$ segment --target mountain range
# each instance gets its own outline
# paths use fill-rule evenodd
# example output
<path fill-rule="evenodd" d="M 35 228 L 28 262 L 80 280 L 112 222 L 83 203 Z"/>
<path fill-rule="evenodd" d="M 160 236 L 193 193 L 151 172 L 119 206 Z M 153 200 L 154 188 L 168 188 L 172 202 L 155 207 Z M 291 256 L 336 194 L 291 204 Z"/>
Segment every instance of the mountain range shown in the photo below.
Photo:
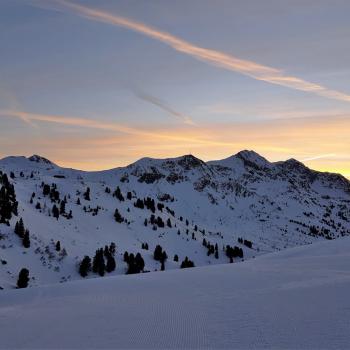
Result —
<path fill-rule="evenodd" d="M 342 175 L 311 170 L 302 163 L 294 159 L 278 162 L 270 162 L 255 152 L 244 150 L 226 159 L 206 162 L 191 155 L 165 159 L 143 158 L 130 165 L 109 170 L 89 172 L 61 167 L 41 156 L 21 157 L 7 157 L 0 160 L 0 170 L 14 188 L 17 205 L 9 220 L 0 225 L 0 287 L 4 289 L 15 288 L 19 270 L 24 267 L 29 270 L 30 277 L 29 286 L 34 286 L 80 279 L 79 268 L 85 255 L 92 259 L 98 249 L 115 244 L 116 269 L 106 273 L 112 275 L 127 273 L 129 264 L 125 259 L 125 252 L 141 255 L 144 261 L 144 271 L 179 269 L 186 258 L 198 266 L 239 262 L 266 253 L 325 240 L 333 240 L 350 234 L 350 182 Z M 18 227 L 21 218 L 31 245 L 26 248 Z M 166 260 L 155 259 L 154 250 L 158 244 L 166 253 Z M 99 273 L 89 272 L 85 278 L 99 277 Z"/>

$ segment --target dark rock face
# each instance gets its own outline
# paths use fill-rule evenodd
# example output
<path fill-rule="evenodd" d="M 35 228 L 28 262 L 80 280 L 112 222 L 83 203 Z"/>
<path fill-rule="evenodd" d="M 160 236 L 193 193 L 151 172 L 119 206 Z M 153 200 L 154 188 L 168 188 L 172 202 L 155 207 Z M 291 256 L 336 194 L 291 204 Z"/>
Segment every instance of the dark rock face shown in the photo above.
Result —
<path fill-rule="evenodd" d="M 53 165 L 53 163 L 49 160 L 48 159 L 38 155 L 32 155 L 32 156 L 28 158 L 28 160 L 33 162 L 40 163 L 44 163 L 49 165 Z"/>
<path fill-rule="evenodd" d="M 203 165 L 205 165 L 205 163 L 192 155 L 186 155 L 182 157 L 181 158 L 178 162 L 178 164 L 186 170 L 189 170 L 194 169 Z"/>

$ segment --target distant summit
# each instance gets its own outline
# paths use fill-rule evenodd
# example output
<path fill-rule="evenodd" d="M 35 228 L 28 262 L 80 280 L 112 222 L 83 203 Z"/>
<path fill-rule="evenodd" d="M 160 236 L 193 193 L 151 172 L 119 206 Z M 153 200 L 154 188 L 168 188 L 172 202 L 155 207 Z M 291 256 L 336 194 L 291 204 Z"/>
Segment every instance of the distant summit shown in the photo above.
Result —
<path fill-rule="evenodd" d="M 35 154 L 33 155 L 29 157 L 28 156 L 28 160 L 33 162 L 40 163 L 44 163 L 49 165 L 53 165 L 55 164 L 46 158 Z"/>

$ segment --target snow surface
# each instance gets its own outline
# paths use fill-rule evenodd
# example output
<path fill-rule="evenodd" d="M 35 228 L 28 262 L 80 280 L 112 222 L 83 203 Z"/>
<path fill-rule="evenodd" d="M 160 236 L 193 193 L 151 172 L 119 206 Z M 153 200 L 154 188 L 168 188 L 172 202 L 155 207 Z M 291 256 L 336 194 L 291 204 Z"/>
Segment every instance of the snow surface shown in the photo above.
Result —
<path fill-rule="evenodd" d="M 118 276 L 10 291 L 2 291 L 0 299 L 0 348 L 77 348 L 86 349 L 109 348 L 235 348 L 316 349 L 349 349 L 350 340 L 350 238 L 343 238 L 332 241 L 326 241 L 266 255 L 240 263 L 126 276 Z"/>

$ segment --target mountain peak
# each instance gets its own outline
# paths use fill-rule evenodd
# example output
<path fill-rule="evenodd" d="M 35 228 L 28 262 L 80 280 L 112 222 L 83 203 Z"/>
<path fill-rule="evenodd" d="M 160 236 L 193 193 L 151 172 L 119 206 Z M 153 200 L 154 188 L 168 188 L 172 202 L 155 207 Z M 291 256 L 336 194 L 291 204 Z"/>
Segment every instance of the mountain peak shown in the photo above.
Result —
<path fill-rule="evenodd" d="M 258 166 L 260 168 L 264 168 L 269 167 L 270 163 L 270 162 L 260 155 L 254 151 L 250 150 L 243 150 L 231 157 L 240 159 L 246 164 L 254 167 Z"/>
<path fill-rule="evenodd" d="M 190 154 L 179 157 L 177 160 L 177 163 L 186 169 L 192 169 L 201 166 L 204 162 L 198 158 L 192 155 L 193 154 Z"/>
<path fill-rule="evenodd" d="M 27 160 L 38 163 L 42 163 L 51 165 L 55 164 L 46 158 L 35 154 L 33 155 L 27 158 L 29 159 Z"/>

